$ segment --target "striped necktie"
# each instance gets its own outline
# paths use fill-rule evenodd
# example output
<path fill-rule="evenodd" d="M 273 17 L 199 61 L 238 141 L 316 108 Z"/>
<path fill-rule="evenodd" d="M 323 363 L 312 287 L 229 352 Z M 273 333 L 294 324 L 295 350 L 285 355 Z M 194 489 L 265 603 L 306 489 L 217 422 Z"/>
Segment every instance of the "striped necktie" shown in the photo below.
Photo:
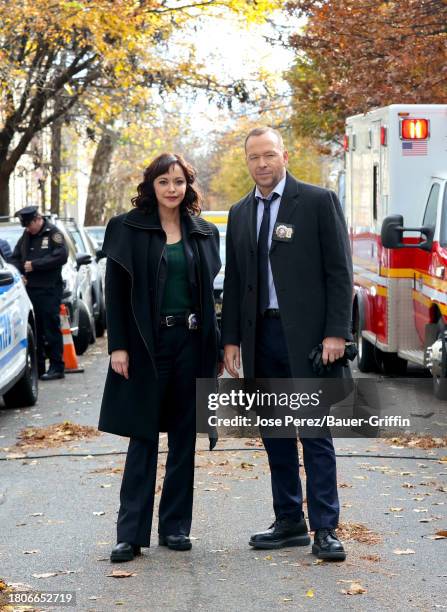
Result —
<path fill-rule="evenodd" d="M 269 284 L 268 275 L 269 247 L 268 240 L 269 236 L 270 220 L 270 206 L 273 201 L 281 196 L 274 192 L 269 199 L 257 197 L 258 202 L 263 202 L 264 206 L 264 210 L 258 238 L 258 310 L 262 316 L 269 305 Z"/>

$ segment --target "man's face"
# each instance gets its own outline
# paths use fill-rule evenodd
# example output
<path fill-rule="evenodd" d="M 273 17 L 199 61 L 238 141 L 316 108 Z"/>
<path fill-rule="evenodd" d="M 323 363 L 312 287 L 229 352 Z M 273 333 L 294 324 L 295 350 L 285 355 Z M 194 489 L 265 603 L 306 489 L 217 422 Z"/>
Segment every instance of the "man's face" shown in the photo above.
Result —
<path fill-rule="evenodd" d="M 284 176 L 288 159 L 288 153 L 282 147 L 275 134 L 267 131 L 265 134 L 250 137 L 246 144 L 246 160 L 249 171 L 253 179 L 264 195 L 268 195 L 271 191 L 281 180 Z"/>
<path fill-rule="evenodd" d="M 43 224 L 43 220 L 42 217 L 38 216 L 29 223 L 25 228 L 27 232 L 33 235 L 37 234 L 40 230 L 41 229 Z"/>

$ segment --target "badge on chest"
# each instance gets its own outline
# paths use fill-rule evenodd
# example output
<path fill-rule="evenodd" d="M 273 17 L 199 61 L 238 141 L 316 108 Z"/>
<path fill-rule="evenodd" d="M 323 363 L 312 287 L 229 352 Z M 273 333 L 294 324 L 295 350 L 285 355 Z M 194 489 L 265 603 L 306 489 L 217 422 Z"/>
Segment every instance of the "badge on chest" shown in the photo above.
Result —
<path fill-rule="evenodd" d="M 49 247 L 49 240 L 48 236 L 44 236 L 42 240 L 41 247 L 43 249 L 48 249 Z"/>
<path fill-rule="evenodd" d="M 272 240 L 284 242 L 292 242 L 294 238 L 295 229 L 295 225 L 278 222 L 276 222 L 273 231 Z"/>

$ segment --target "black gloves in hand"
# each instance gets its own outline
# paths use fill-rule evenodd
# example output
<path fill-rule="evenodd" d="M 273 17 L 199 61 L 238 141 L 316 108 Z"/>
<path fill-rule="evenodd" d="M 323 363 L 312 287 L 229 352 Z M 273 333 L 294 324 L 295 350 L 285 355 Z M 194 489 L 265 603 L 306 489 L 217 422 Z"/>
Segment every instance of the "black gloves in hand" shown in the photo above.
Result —
<path fill-rule="evenodd" d="M 357 355 L 358 351 L 354 343 L 350 343 L 345 345 L 345 351 L 343 356 L 332 363 L 329 362 L 325 365 L 322 358 L 323 350 L 323 345 L 320 344 L 313 348 L 308 358 L 311 360 L 314 373 L 320 376 L 322 376 L 331 371 L 331 366 L 340 364 L 346 367 L 348 360 L 353 361 Z"/>

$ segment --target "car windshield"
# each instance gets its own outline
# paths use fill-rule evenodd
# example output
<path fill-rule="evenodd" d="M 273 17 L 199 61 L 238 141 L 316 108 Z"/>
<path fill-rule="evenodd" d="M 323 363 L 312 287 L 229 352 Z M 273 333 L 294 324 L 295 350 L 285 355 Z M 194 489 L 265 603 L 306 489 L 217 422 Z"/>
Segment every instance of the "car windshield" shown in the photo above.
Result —
<path fill-rule="evenodd" d="M 88 246 L 84 244 L 84 242 L 83 238 L 81 234 L 77 229 L 71 228 L 67 228 L 72 238 L 76 248 L 76 252 L 79 253 L 87 253 L 88 251 Z"/>
<path fill-rule="evenodd" d="M 85 227 L 85 230 L 90 234 L 88 235 L 92 236 L 99 248 L 100 247 L 101 247 L 104 240 L 105 228 L 106 227 Z"/>
<path fill-rule="evenodd" d="M 7 241 L 11 249 L 13 251 L 19 239 L 23 233 L 24 229 L 21 225 L 14 226 L 10 226 L 2 227 L 0 224 L 0 238 L 1 238 Z"/>

